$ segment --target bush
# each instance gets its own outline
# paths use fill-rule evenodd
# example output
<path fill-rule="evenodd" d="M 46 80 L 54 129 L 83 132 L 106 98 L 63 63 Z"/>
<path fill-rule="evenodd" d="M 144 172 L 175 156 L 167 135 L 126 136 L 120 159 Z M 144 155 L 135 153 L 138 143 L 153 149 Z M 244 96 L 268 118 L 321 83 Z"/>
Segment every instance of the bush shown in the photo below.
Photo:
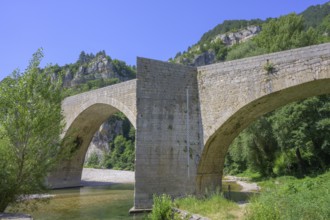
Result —
<path fill-rule="evenodd" d="M 148 219 L 155 220 L 166 220 L 173 219 L 174 217 L 174 213 L 172 207 L 173 204 L 170 196 L 165 194 L 163 194 L 158 196 L 156 195 L 153 196 L 153 200 L 154 204 L 153 203 L 153 208 L 152 212 L 148 215 Z"/>
<path fill-rule="evenodd" d="M 100 160 L 98 154 L 95 152 L 93 152 L 85 163 L 86 168 L 87 167 L 94 168 L 99 168 L 100 166 Z"/>

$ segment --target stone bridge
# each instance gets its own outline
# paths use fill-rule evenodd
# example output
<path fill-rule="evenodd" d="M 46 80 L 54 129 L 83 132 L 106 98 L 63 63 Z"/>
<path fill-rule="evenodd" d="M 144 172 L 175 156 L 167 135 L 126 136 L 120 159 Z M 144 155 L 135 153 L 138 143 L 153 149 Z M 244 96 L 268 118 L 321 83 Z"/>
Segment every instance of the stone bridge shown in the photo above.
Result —
<path fill-rule="evenodd" d="M 81 173 L 86 151 L 94 133 L 106 118 L 118 111 L 124 112 L 136 129 L 135 194 L 134 203 L 135 209 L 146 209 L 151 208 L 153 194 L 167 193 L 173 196 L 179 196 L 187 194 L 201 193 L 221 186 L 222 172 L 226 153 L 230 144 L 237 135 L 252 122 L 262 115 L 294 101 L 313 96 L 330 93 L 330 43 L 313 46 L 276 53 L 200 67 L 191 67 L 148 59 L 138 58 L 137 63 L 137 79 L 70 97 L 64 100 L 63 109 L 67 125 L 65 136 L 72 136 L 77 146 L 77 151 L 71 159 L 62 163 L 57 172 L 52 175 L 49 180 L 55 187 L 63 187 L 76 186 L 80 184 Z"/>

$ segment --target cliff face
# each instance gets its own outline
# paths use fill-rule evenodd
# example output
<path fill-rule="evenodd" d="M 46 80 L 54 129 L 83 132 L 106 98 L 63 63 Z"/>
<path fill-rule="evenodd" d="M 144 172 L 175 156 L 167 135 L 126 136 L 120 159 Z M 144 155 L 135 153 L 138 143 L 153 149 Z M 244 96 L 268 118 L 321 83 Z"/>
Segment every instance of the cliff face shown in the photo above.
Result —
<path fill-rule="evenodd" d="M 107 56 L 103 54 L 97 56 L 89 62 L 78 63 L 78 69 L 72 68 L 68 68 L 65 72 L 63 79 L 63 86 L 67 88 L 77 86 L 88 82 L 89 81 L 99 79 L 104 79 L 117 78 L 121 82 L 129 80 L 135 78 L 134 76 L 125 72 L 119 72 L 115 67 L 114 62 Z"/>
<path fill-rule="evenodd" d="M 226 46 L 231 46 L 238 43 L 244 42 L 250 39 L 255 36 L 261 31 L 261 27 L 259 26 L 249 26 L 245 29 L 243 29 L 236 32 L 233 32 L 225 34 L 221 34 L 216 36 L 213 41 L 216 41 L 220 39 Z"/>
<path fill-rule="evenodd" d="M 127 65 L 123 62 L 118 60 L 113 60 L 102 51 L 95 55 L 91 54 L 81 53 L 77 62 L 73 64 L 70 64 L 60 68 L 58 72 L 62 72 L 63 89 L 66 95 L 73 95 L 82 92 L 129 80 L 135 78 L 135 69 Z M 96 153 L 100 160 L 105 153 L 109 153 L 111 149 L 110 148 L 109 143 L 113 142 L 116 136 L 123 135 L 123 119 L 114 116 L 102 124 L 100 128 L 95 134 L 92 140 L 85 158 L 86 162 L 92 154 Z"/>
<path fill-rule="evenodd" d="M 217 52 L 214 48 L 225 47 L 230 47 L 236 44 L 242 43 L 251 39 L 255 36 L 261 31 L 261 26 L 252 25 L 243 29 L 237 30 L 239 31 L 228 32 L 224 34 L 219 34 L 212 37 L 212 39 L 207 42 L 202 42 L 204 43 L 194 45 L 193 47 L 189 48 L 187 52 L 185 52 L 181 55 L 175 57 L 174 62 L 186 65 L 195 66 L 201 66 L 211 64 L 218 62 Z M 209 48 L 205 51 L 204 47 Z"/>
<path fill-rule="evenodd" d="M 98 154 L 99 159 L 103 157 L 105 153 L 109 153 L 111 149 L 110 148 L 109 143 L 113 142 L 114 140 L 117 135 L 123 135 L 123 121 L 121 120 L 113 120 L 109 119 L 101 125 L 99 129 L 95 134 L 91 142 L 85 157 L 86 159 L 84 160 L 88 160 L 88 158 L 94 153 Z"/>

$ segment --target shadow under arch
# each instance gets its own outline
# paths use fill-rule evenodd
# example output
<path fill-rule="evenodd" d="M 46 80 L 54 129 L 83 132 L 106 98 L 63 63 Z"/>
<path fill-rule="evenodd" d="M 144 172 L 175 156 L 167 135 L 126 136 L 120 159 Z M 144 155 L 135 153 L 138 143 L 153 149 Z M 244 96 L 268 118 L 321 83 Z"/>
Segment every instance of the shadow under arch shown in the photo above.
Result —
<path fill-rule="evenodd" d="M 259 98 L 245 105 L 232 114 L 224 123 L 217 125 L 218 129 L 206 140 L 200 161 L 197 168 L 196 187 L 197 193 L 203 193 L 207 190 L 213 190 L 220 187 L 221 189 L 221 183 L 225 158 L 228 148 L 231 143 L 238 135 L 241 131 L 258 118 L 263 115 L 285 105 L 302 99 L 325 94 L 330 94 L 330 79 L 320 79 L 290 87 L 270 94 Z"/>
<path fill-rule="evenodd" d="M 64 134 L 64 148 L 69 146 L 70 150 L 70 157 L 60 162 L 56 170 L 49 175 L 48 181 L 52 188 L 63 188 L 81 186 L 81 176 L 86 153 L 94 135 L 100 127 L 109 117 L 118 112 L 122 112 L 129 120 L 131 124 L 135 127 L 134 115 L 125 106 L 113 99 L 107 98 L 108 104 L 87 102 L 80 106 L 84 110 L 75 117 L 72 122 L 68 121 L 67 128 Z M 116 107 L 115 107 L 108 103 L 116 104 Z"/>

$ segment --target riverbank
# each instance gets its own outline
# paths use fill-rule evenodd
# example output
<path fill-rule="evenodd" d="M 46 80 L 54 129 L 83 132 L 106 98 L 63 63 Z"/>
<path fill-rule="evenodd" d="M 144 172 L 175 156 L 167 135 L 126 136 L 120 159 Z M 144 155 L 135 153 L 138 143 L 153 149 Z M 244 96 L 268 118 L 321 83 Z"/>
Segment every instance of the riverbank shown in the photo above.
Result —
<path fill-rule="evenodd" d="M 242 192 L 259 192 L 260 190 L 260 186 L 257 185 L 257 183 L 250 182 L 249 183 L 247 178 L 238 177 L 234 176 L 225 176 L 223 180 L 225 182 L 235 182 L 243 188 L 239 191 Z"/>
<path fill-rule="evenodd" d="M 127 171 L 107 169 L 84 168 L 82 174 L 82 178 L 81 182 L 83 186 L 109 185 L 113 184 L 124 183 L 135 183 L 135 175 L 134 171 Z M 260 188 L 256 183 L 251 183 L 242 178 L 233 176 L 225 176 L 224 180 L 222 181 L 227 182 L 235 182 L 238 184 L 242 187 L 241 192 L 257 192 L 261 189 Z"/>
<path fill-rule="evenodd" d="M 102 169 L 84 168 L 82 174 L 82 178 L 81 182 L 82 186 L 98 186 L 115 184 L 122 183 L 135 183 L 135 175 L 134 171 L 124 171 L 108 169 Z"/>

